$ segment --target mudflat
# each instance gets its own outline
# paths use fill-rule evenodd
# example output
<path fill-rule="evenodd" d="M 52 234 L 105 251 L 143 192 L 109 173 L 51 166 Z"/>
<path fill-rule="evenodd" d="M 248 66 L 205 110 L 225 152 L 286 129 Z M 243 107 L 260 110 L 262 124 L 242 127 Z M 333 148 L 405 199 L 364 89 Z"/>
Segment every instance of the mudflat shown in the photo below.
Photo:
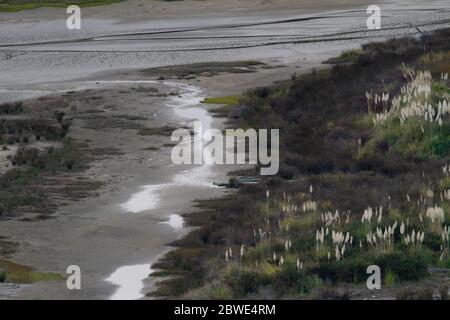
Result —
<path fill-rule="evenodd" d="M 144 0 L 129 0 L 104 6 L 86 7 L 82 9 L 83 17 L 88 18 L 115 19 L 125 22 L 129 22 L 147 20 L 151 18 L 165 18 L 198 17 L 208 15 L 215 16 L 228 15 L 239 15 L 254 14 L 260 12 L 266 12 L 300 10 L 304 12 L 315 10 L 326 10 L 341 9 L 364 5 L 373 4 L 370 0 L 284 0 L 245 0 L 247 1 L 233 0 L 228 1 L 216 0 L 199 1 L 193 0 L 174 1 Z M 65 8 L 40 8 L 32 10 L 15 13 L 0 13 L 1 21 L 18 19 L 22 20 L 31 19 L 56 19 L 61 18 L 61 12 L 65 12 Z"/>

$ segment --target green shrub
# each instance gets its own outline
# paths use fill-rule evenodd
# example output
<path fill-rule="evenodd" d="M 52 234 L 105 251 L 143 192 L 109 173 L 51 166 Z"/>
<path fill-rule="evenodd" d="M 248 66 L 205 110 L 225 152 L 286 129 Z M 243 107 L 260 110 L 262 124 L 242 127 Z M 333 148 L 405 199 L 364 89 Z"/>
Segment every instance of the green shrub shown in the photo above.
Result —
<path fill-rule="evenodd" d="M 322 279 L 329 280 L 335 283 L 336 282 L 361 283 L 367 279 L 367 266 L 372 264 L 368 258 L 359 256 L 351 259 L 345 259 L 341 261 L 332 260 L 320 263 L 320 264 L 316 271 Z"/>
<path fill-rule="evenodd" d="M 297 269 L 295 263 L 285 263 L 282 267 L 280 271 L 275 275 L 274 281 L 274 285 L 277 291 L 281 294 L 291 291 L 294 293 L 302 293 L 300 294 L 308 293 L 314 288 L 320 286 L 321 282 L 317 276 L 311 276 L 307 275 L 304 271 Z"/>
<path fill-rule="evenodd" d="M 225 282 L 231 289 L 236 296 L 243 297 L 249 294 L 253 294 L 257 293 L 260 287 L 267 285 L 271 283 L 271 279 L 268 277 L 257 272 L 245 269 L 234 268 L 226 274 L 225 278 Z"/>
<path fill-rule="evenodd" d="M 385 284 L 388 286 L 392 286 L 395 282 L 396 278 L 395 274 L 391 271 L 388 271 L 385 276 Z"/>
<path fill-rule="evenodd" d="M 0 283 L 4 282 L 6 279 L 6 272 L 2 271 L 0 271 Z"/>
<path fill-rule="evenodd" d="M 400 280 L 412 281 L 416 281 L 426 276 L 427 276 L 427 262 L 424 256 L 420 254 L 416 253 L 412 254 L 408 254 L 404 252 L 396 252 L 396 253 L 381 255 L 375 259 L 374 264 L 380 266 L 382 272 L 386 272 L 391 273 Z"/>

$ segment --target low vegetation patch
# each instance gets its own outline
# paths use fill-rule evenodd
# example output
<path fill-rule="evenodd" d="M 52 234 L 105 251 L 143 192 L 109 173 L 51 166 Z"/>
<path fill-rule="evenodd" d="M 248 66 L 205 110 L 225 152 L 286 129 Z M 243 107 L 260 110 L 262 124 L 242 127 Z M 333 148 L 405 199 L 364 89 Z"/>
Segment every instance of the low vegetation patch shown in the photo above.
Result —
<path fill-rule="evenodd" d="M 102 5 L 106 5 L 116 3 L 123 0 L 47 0 L 43 1 L 35 0 L 2 0 L 0 3 L 0 12 L 15 12 L 24 10 L 28 10 L 43 7 L 61 7 L 65 8 L 71 5 L 77 5 L 81 7 L 85 7 Z"/>
<path fill-rule="evenodd" d="M 88 180 L 78 179 L 77 174 L 87 168 L 87 164 L 90 160 L 86 155 L 86 146 L 67 136 L 73 119 L 66 117 L 67 106 L 61 106 L 61 102 L 47 102 L 43 97 L 42 102 L 38 106 L 26 107 L 21 102 L 3 105 L 3 110 L 7 110 L 0 117 L 0 144 L 3 144 L 2 151 L 12 150 L 1 163 L 6 169 L 0 176 L 0 216 L 5 217 L 20 216 L 30 214 L 36 218 L 20 217 L 26 221 L 34 219 L 44 220 L 50 218 L 62 198 L 71 199 L 86 195 L 90 191 L 100 185 Z"/>
<path fill-rule="evenodd" d="M 49 272 L 43 272 L 37 271 L 30 267 L 14 263 L 10 261 L 6 260 L 0 260 L 0 267 L 4 270 L 4 281 L 16 283 L 23 284 L 31 283 L 41 281 L 59 281 L 64 279 L 60 274 Z"/>
<path fill-rule="evenodd" d="M 352 63 L 356 62 L 362 52 L 362 50 L 358 49 L 352 49 L 354 50 L 349 50 L 342 53 L 339 57 L 331 58 L 323 63 L 330 64 L 348 63 Z"/>
<path fill-rule="evenodd" d="M 199 63 L 184 65 L 166 67 L 162 67 L 147 69 L 141 72 L 147 76 L 157 77 L 161 80 L 166 79 L 182 79 L 186 80 L 193 79 L 199 76 L 211 77 L 217 75 L 225 73 L 247 73 L 254 72 L 259 68 L 265 67 L 265 64 L 255 61 L 240 61 L 236 62 L 215 62 Z"/>
<path fill-rule="evenodd" d="M 13 103 L 4 103 L 0 105 L 0 114 L 18 114 L 23 112 L 24 111 L 22 102 L 17 102 Z"/>
<path fill-rule="evenodd" d="M 142 128 L 144 126 L 137 121 L 142 120 L 146 120 L 145 117 L 130 115 L 121 115 L 117 114 L 113 115 L 105 115 L 101 113 L 91 113 L 87 114 L 81 114 L 76 117 L 84 121 L 84 127 L 89 129 L 100 130 L 123 129 L 134 129 L 134 130 Z"/>
<path fill-rule="evenodd" d="M 202 102 L 202 103 L 209 104 L 218 104 L 231 105 L 235 105 L 239 103 L 240 96 L 239 95 L 235 95 L 233 96 L 216 97 L 212 98 L 205 98 Z"/>
<path fill-rule="evenodd" d="M 207 104 L 212 104 L 223 105 L 218 108 L 211 109 L 210 112 L 216 115 L 227 117 L 233 108 L 239 104 L 241 99 L 241 95 L 233 95 L 231 96 L 216 97 L 210 98 L 205 98 L 202 102 L 202 103 Z"/>
<path fill-rule="evenodd" d="M 147 128 L 143 128 L 138 131 L 138 134 L 141 135 L 145 136 L 152 135 L 171 136 L 173 131 L 177 129 L 176 127 L 168 126 L 161 126 L 163 127 Z"/>
<path fill-rule="evenodd" d="M 65 179 L 65 183 L 61 185 L 57 185 L 56 181 L 61 184 L 63 180 L 57 178 L 57 175 L 71 172 L 72 173 L 83 170 L 88 160 L 84 155 L 80 144 L 75 143 L 71 138 L 65 139 L 61 148 L 52 148 L 42 151 L 35 148 L 19 147 L 16 155 L 11 158 L 11 163 L 15 167 L 0 176 L 0 215 L 13 215 L 26 212 L 34 212 L 42 214 L 48 214 L 54 211 L 56 207 L 55 203 L 48 198 L 49 193 L 54 193 L 67 192 L 68 198 L 78 193 L 76 185 L 82 184 L 81 188 L 86 192 L 91 189 L 98 186 L 95 183 L 83 182 L 69 178 Z"/>

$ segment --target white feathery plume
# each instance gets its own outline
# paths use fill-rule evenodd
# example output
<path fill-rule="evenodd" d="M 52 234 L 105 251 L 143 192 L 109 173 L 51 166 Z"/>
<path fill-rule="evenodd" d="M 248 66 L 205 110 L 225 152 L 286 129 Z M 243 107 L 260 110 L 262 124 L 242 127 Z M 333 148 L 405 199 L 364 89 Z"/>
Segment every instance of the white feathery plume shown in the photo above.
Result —
<path fill-rule="evenodd" d="M 442 208 L 435 205 L 435 207 L 429 207 L 426 212 L 426 217 L 430 219 L 433 224 L 436 220 L 437 223 L 443 223 L 445 219 L 445 217 L 444 212 Z"/>
<path fill-rule="evenodd" d="M 402 220 L 402 224 L 400 226 L 400 234 L 404 234 L 405 232 L 405 224 Z"/>
<path fill-rule="evenodd" d="M 339 246 L 336 246 L 335 251 L 335 256 L 337 261 L 341 260 L 340 259 L 340 251 L 338 247 Z"/>

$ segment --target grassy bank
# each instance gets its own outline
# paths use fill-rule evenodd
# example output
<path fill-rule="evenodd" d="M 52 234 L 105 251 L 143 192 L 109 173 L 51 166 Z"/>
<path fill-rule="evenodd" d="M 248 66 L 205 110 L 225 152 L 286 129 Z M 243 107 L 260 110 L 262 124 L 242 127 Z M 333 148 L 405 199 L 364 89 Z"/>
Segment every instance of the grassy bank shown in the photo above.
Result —
<path fill-rule="evenodd" d="M 450 199 L 450 140 L 449 89 L 450 57 L 449 30 L 442 30 L 418 39 L 405 38 L 379 43 L 371 43 L 331 61 L 336 64 L 329 69 L 297 77 L 280 85 L 256 89 L 244 95 L 239 103 L 252 110 L 235 125 L 257 128 L 280 128 L 280 173 L 257 185 L 242 187 L 239 192 L 223 199 L 198 202 L 199 211 L 186 217 L 191 224 L 200 227 L 173 245 L 178 247 L 152 268 L 162 268 L 154 276 L 173 276 L 161 282 L 155 294 L 161 296 L 192 298 L 351 298 L 354 290 L 365 286 L 367 266 L 376 264 L 381 267 L 383 288 L 396 290 L 397 298 L 430 298 L 434 292 L 447 292 L 449 284 L 429 275 L 429 268 L 450 268 L 449 249 Z M 419 285 L 419 291 L 409 292 L 403 289 L 405 283 Z M 428 277 L 435 287 L 423 286 L 421 280 Z M 343 286 L 347 288 L 345 292 L 339 291 Z"/>
<path fill-rule="evenodd" d="M 0 12 L 14 12 L 39 8 L 44 7 L 58 7 L 65 8 L 71 5 L 77 5 L 81 7 L 97 6 L 102 5 L 107 5 L 123 1 L 124 0 L 48 0 L 42 1 L 36 0 L 32 1 L 28 0 L 2 0 L 0 3 Z"/>

